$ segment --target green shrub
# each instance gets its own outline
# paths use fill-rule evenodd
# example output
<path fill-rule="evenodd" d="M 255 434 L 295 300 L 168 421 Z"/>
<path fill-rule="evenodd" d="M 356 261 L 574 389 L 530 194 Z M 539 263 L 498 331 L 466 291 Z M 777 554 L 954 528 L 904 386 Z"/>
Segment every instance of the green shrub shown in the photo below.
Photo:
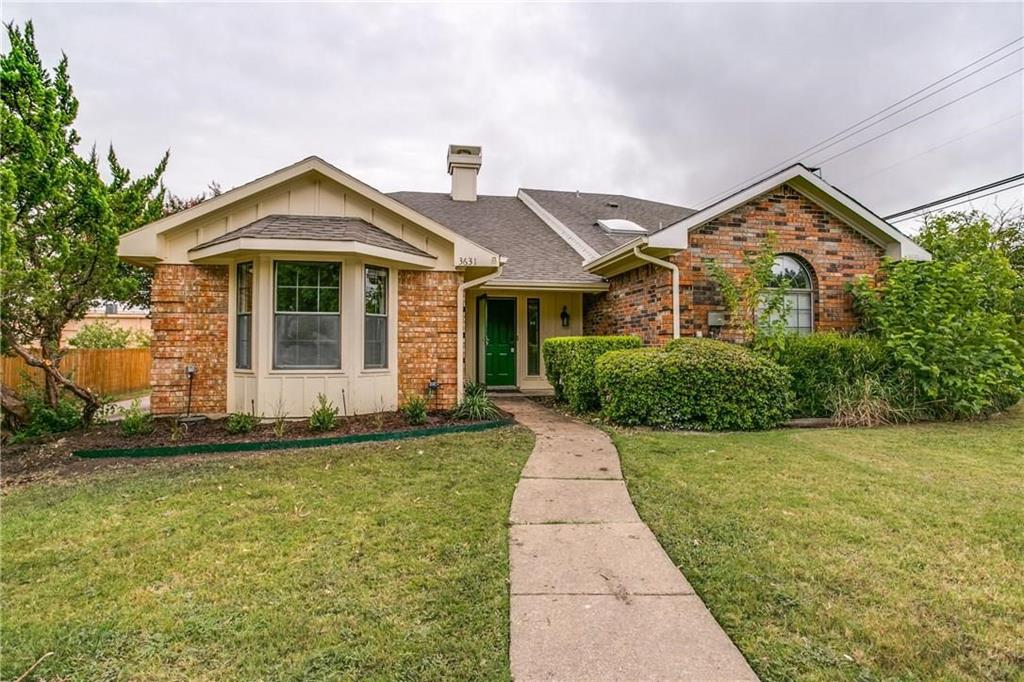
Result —
<path fill-rule="evenodd" d="M 128 437 L 147 435 L 153 432 L 154 428 L 153 418 L 151 414 L 142 410 L 138 399 L 134 399 L 129 408 L 122 409 L 122 413 L 123 417 L 120 425 L 122 434 Z"/>
<path fill-rule="evenodd" d="M 62 395 L 55 408 L 48 405 L 37 387 L 26 383 L 19 391 L 19 397 L 23 400 L 28 418 L 27 422 L 21 426 L 13 437 L 14 443 L 29 438 L 72 430 L 82 425 L 82 406 L 79 400 L 68 395 Z"/>
<path fill-rule="evenodd" d="M 545 339 L 543 346 L 544 363 L 548 380 L 554 388 L 556 400 L 567 403 L 571 410 L 581 412 L 598 408 L 600 404 L 595 381 L 595 363 L 598 357 L 610 351 L 642 347 L 642 339 L 631 336 L 587 336 L 583 337 L 556 337 Z"/>
<path fill-rule="evenodd" d="M 464 397 L 469 397 L 486 396 L 487 388 L 485 384 L 469 381 L 464 384 Z"/>
<path fill-rule="evenodd" d="M 401 408 L 401 412 L 410 425 L 416 426 L 427 423 L 427 399 L 420 395 L 411 395 Z"/>
<path fill-rule="evenodd" d="M 788 418 L 791 406 L 790 375 L 780 365 L 743 347 L 709 339 L 680 339 L 669 344 L 664 349 L 650 348 L 609 352 L 596 362 L 596 378 L 601 397 L 602 411 L 609 419 L 620 424 L 703 430 L 751 430 L 772 428 Z"/>
<path fill-rule="evenodd" d="M 465 392 L 462 400 L 452 412 L 452 416 L 457 419 L 480 421 L 501 418 L 501 412 L 489 397 L 484 393 L 475 392 L 471 393 Z"/>
<path fill-rule="evenodd" d="M 225 421 L 225 429 L 230 434 L 239 434 L 251 432 L 261 421 L 260 417 L 253 414 L 242 412 L 236 412 L 229 415 Z"/>
<path fill-rule="evenodd" d="M 309 428 L 314 431 L 329 431 L 334 427 L 338 417 L 338 409 L 323 393 L 318 393 L 317 398 L 317 405 L 313 410 L 309 418 Z"/>
<path fill-rule="evenodd" d="M 930 415 L 939 418 L 970 418 L 995 412 L 1020 399 L 1024 385 L 1024 330 L 1017 314 L 1015 297 L 1022 282 L 1003 254 L 980 247 L 977 253 L 960 253 L 950 260 L 886 262 L 881 284 L 875 287 L 864 277 L 852 286 L 855 301 L 866 327 L 879 338 L 893 363 L 911 377 L 914 392 L 921 397 Z"/>
<path fill-rule="evenodd" d="M 772 353 L 773 359 L 788 369 L 792 377 L 792 387 L 794 394 L 794 413 L 799 416 L 810 417 L 830 417 L 835 414 L 837 391 L 869 376 L 874 376 L 877 382 L 884 382 L 890 370 L 883 346 L 877 339 L 865 336 L 847 336 L 832 332 L 788 336 Z M 899 403 L 899 396 L 889 396 Z"/>

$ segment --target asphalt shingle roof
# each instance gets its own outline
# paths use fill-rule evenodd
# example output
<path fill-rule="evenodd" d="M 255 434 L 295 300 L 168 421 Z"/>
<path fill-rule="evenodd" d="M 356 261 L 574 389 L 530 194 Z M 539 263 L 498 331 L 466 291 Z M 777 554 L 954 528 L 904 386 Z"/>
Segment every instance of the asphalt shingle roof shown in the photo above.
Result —
<path fill-rule="evenodd" d="M 601 255 L 634 239 L 638 234 L 610 234 L 596 224 L 598 219 L 611 219 L 615 218 L 629 220 L 647 229 L 649 235 L 694 213 L 693 209 L 621 195 L 532 189 L 522 189 L 533 199 Z"/>
<path fill-rule="evenodd" d="M 516 197 L 500 196 L 480 196 L 473 202 L 452 200 L 448 194 L 404 191 L 388 194 L 393 198 L 434 220 L 472 241 L 509 259 L 500 279 L 504 281 L 552 281 L 582 283 L 601 283 L 603 279 L 582 270 L 582 257 Z"/>
<path fill-rule="evenodd" d="M 241 238 L 280 239 L 299 239 L 333 241 L 355 241 L 370 245 L 389 249 L 413 255 L 433 258 L 434 256 L 360 218 L 327 216 L 293 215 L 285 215 L 275 214 L 266 216 L 190 249 L 192 251 Z"/>

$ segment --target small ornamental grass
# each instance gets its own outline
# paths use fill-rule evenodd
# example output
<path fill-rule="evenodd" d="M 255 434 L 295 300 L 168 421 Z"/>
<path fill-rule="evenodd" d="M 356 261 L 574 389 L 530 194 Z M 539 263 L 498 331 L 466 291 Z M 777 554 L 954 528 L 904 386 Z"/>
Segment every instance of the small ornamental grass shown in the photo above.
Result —
<path fill-rule="evenodd" d="M 463 399 L 452 412 L 452 416 L 457 419 L 481 421 L 501 418 L 501 412 L 486 393 L 486 388 L 483 384 L 469 383 L 464 385 Z"/>
<path fill-rule="evenodd" d="M 311 412 L 308 423 L 310 430 L 320 432 L 328 431 L 334 428 L 338 417 L 338 409 L 324 394 L 320 393 L 317 396 L 317 405 Z"/>
<path fill-rule="evenodd" d="M 642 339 L 631 336 L 587 336 L 583 337 L 556 337 L 545 339 L 543 346 L 544 363 L 547 379 L 554 388 L 556 401 L 568 404 L 569 408 L 576 412 L 595 410 L 600 406 L 600 399 L 595 380 L 595 363 L 598 357 L 610 351 L 642 347 Z"/>
<path fill-rule="evenodd" d="M 410 425 L 416 426 L 425 424 L 427 421 L 427 402 L 426 398 L 420 395 L 411 395 L 401 408 L 401 412 Z"/>
<path fill-rule="evenodd" d="M 788 418 L 792 400 L 789 374 L 782 366 L 743 347 L 709 339 L 677 339 L 663 348 L 648 348 L 610 352 L 597 359 L 596 379 L 604 415 L 612 421 L 621 424 L 713 431 L 718 430 L 756 430 L 773 428 Z"/>

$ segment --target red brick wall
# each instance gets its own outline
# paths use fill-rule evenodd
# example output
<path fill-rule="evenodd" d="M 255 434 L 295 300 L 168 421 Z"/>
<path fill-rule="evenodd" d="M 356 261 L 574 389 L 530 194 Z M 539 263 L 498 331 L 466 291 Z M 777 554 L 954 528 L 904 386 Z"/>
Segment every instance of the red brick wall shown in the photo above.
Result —
<path fill-rule="evenodd" d="M 680 269 L 680 322 L 682 335 L 708 334 L 707 312 L 724 309 L 716 286 L 709 278 L 703 264 L 703 259 L 712 258 L 732 273 L 741 273 L 745 253 L 757 253 L 769 231 L 774 231 L 778 241 L 777 252 L 800 255 L 810 266 L 815 280 L 814 320 L 816 330 L 853 330 L 857 324 L 850 297 L 844 290 L 845 284 L 858 274 L 874 275 L 884 255 L 883 249 L 803 195 L 784 185 L 716 218 L 689 235 L 689 248 L 669 257 Z M 648 344 L 659 344 L 671 339 L 672 330 L 670 270 L 647 265 L 609 279 L 609 292 L 584 297 L 584 330 L 586 334 L 632 333 L 642 335 Z M 731 327 L 724 335 L 736 339 L 737 330 Z"/>
<path fill-rule="evenodd" d="M 196 365 L 197 372 L 193 381 L 191 411 L 195 413 L 221 414 L 227 412 L 228 266 L 159 265 L 155 267 L 152 291 L 152 329 L 151 408 L 154 414 L 176 414 L 185 412 L 188 393 L 188 378 L 184 370 L 188 364 Z"/>
<path fill-rule="evenodd" d="M 436 403 L 432 399 L 430 407 L 451 408 L 457 402 L 457 346 L 459 339 L 457 324 L 457 290 L 463 279 L 460 272 L 400 271 L 398 294 L 398 372 L 399 404 L 403 403 L 411 395 L 425 395 L 429 379 L 436 379 L 440 385 Z"/>

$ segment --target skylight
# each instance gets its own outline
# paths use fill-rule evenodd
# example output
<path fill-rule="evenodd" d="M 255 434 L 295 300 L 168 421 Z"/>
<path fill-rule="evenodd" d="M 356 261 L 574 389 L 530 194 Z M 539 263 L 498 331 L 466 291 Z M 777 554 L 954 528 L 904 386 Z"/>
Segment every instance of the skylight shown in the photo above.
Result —
<path fill-rule="evenodd" d="M 643 234 L 648 233 L 646 229 L 638 224 L 630 220 L 615 218 L 609 219 L 600 219 L 596 222 L 603 230 L 610 233 L 627 234 Z"/>

